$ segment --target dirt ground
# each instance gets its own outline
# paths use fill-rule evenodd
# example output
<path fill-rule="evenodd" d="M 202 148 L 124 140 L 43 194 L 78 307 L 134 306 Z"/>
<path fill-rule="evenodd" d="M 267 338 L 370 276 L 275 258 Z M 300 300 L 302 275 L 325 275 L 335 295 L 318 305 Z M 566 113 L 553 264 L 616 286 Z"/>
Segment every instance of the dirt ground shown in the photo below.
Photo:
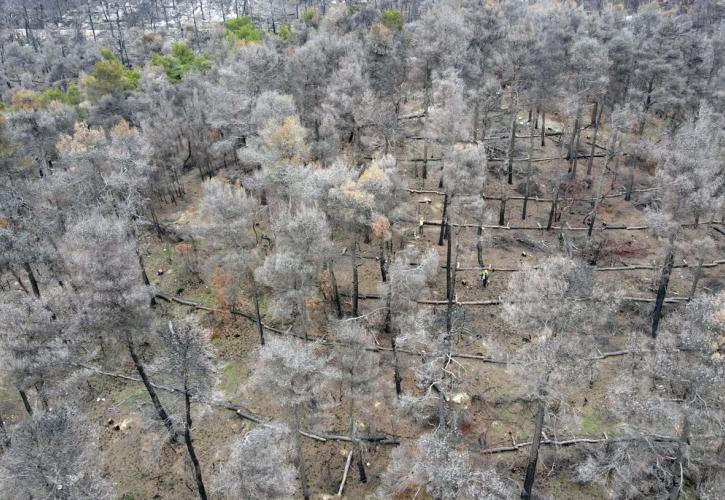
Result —
<path fill-rule="evenodd" d="M 100 442 L 105 471 L 115 484 L 121 499 L 155 498 L 176 499 L 195 498 L 195 488 L 183 445 L 172 446 L 161 443 L 145 417 L 149 404 L 141 384 L 95 375 L 89 380 L 88 414 L 101 425 Z M 471 450 L 478 450 L 478 436 L 485 432 L 488 447 L 525 441 L 533 429 L 533 405 L 515 399 L 524 396 L 507 366 L 462 359 L 460 369 L 465 372 L 463 390 L 473 398 L 467 411 L 471 421 L 465 436 Z M 238 391 L 254 362 L 258 338 L 254 323 L 241 317 L 190 310 L 178 305 L 161 303 L 157 306 L 163 315 L 176 313 L 195 314 L 213 331 L 220 364 L 219 397 L 271 419 L 276 416 L 264 394 L 252 401 L 239 398 Z M 214 292 L 204 284 L 192 280 L 186 268 L 194 266 L 175 244 L 149 235 L 143 249 L 146 270 L 158 291 L 178 295 L 209 307 L 215 304 Z M 498 306 L 465 306 L 462 310 L 465 334 L 455 339 L 453 351 L 502 358 L 527 341 L 528 332 L 515 332 L 502 322 Z M 597 362 L 586 394 L 573 395 L 571 403 L 581 418 L 579 428 L 560 429 L 561 437 L 601 437 L 603 433 L 616 433 L 618 422 L 612 418 L 604 398 L 608 385 L 629 365 L 625 356 Z M 208 486 L 228 456 L 227 446 L 235 436 L 254 426 L 229 410 L 197 406 L 194 441 Z M 487 230 L 484 259 L 494 267 L 515 268 L 534 264 L 545 256 L 559 252 L 558 231 Z M 605 250 L 596 265 L 660 264 L 664 250 L 655 236 L 646 231 L 595 231 L 594 239 L 603 240 Z M 302 440 L 311 490 L 316 498 L 337 493 L 350 444 L 346 442 Z M 537 491 L 563 500 L 602 496 L 602 491 L 581 488 L 573 482 L 567 468 L 575 450 L 544 447 L 537 476 Z M 392 446 L 369 444 L 365 451 L 368 473 L 368 484 L 361 484 L 353 467 L 345 487 L 345 498 L 362 498 L 375 494 Z M 457 272 L 456 289 L 459 301 L 493 299 L 506 295 L 509 272 L 493 272 L 487 289 L 478 286 L 476 270 Z M 431 429 L 395 415 L 394 390 L 381 394 L 375 430 L 409 440 Z M 622 197 L 605 199 L 599 210 L 598 223 L 646 225 L 642 207 L 635 206 L 652 193 L 635 193 L 630 203 Z M 396 152 L 398 166 L 412 189 L 438 190 L 439 162 L 430 162 L 428 179 L 416 178 L 414 164 L 403 160 L 422 157 L 421 141 L 406 141 Z M 598 281 L 617 284 L 629 296 L 653 297 L 657 270 L 595 273 Z M 200 195 L 200 180 L 194 172 L 185 177 L 186 197 L 181 204 L 160 207 L 161 221 L 182 228 L 194 219 L 194 206 Z M 623 307 L 619 321 L 622 330 L 600 338 L 602 352 L 624 349 L 624 334 L 647 323 L 648 307 Z M 361 245 L 362 263 L 360 270 L 360 293 L 379 293 L 378 241 Z M 445 264 L 445 246 L 437 246 L 439 226 L 425 226 L 423 238 L 413 239 L 414 226 L 401 222 L 393 244 L 397 249 L 401 238 L 421 249 L 432 247 L 440 252 L 440 262 Z M 527 221 L 521 221 L 521 200 L 509 200 L 506 221 L 511 225 L 546 225 L 550 204 L 531 201 Z M 480 456 L 480 460 L 494 462 L 518 484 L 523 478 L 528 448 L 516 452 Z M 455 231 L 460 246 L 457 258 L 459 267 L 476 267 L 475 227 Z M 419 201 L 426 219 L 436 221 L 441 219 L 442 196 L 431 194 L 411 194 L 407 210 L 413 215 Z M 350 255 L 341 255 L 348 242 L 339 238 L 335 272 L 342 292 L 350 292 Z M 697 229 L 686 229 L 683 241 L 693 241 L 707 232 L 715 240 L 715 250 L 706 260 L 721 258 L 725 253 L 725 238 L 705 224 Z M 325 336 L 325 317 L 334 318 L 332 304 L 323 301 L 311 310 L 312 335 Z M 687 296 L 692 278 L 692 269 L 675 269 L 667 296 Z M 560 225 L 581 226 L 592 205 L 578 201 L 563 211 Z M 561 169 L 557 161 L 536 163 L 535 181 L 542 186 L 542 196 L 551 196 L 544 182 Z M 322 432 L 345 434 L 347 427 L 343 404 L 327 418 Z M 2 414 L 10 424 L 22 410 L 16 396 L 2 393 Z M 700 286 L 721 287 L 725 278 L 725 266 L 706 269 Z M 544 148 L 535 140 L 534 157 L 556 157 L 559 149 L 549 137 Z M 651 172 L 636 170 L 635 187 L 648 187 L 654 182 Z M 252 312 L 249 293 L 243 285 L 236 309 Z M 445 270 L 441 269 L 432 298 L 445 298 Z M 266 314 L 267 296 L 262 299 L 263 320 L 280 328 L 291 326 Z M 381 351 L 379 362 L 392 383 L 391 355 Z M 496 197 L 499 192 L 499 180 L 489 171 L 486 192 Z M 566 232 L 578 250 L 586 243 L 586 233 Z M 402 371 L 404 391 L 415 391 L 409 367 Z M 528 140 L 518 139 L 516 158 L 527 155 Z M 380 306 L 376 300 L 362 300 L 361 314 Z M 489 201 L 491 225 L 497 222 L 498 201 Z M 594 180 L 603 166 L 603 158 L 594 160 Z M 579 178 L 586 177 L 586 160 L 579 160 Z M 597 142 L 606 145 L 609 131 L 603 129 Z M 696 260 L 679 253 L 676 262 Z M 582 189 L 577 196 L 592 196 L 593 190 Z M 409 366 L 417 360 L 409 356 L 402 361 Z M 204 265 L 204 255 L 196 255 L 199 267 Z M 351 305 L 348 298 L 343 306 L 349 313 Z M 518 195 L 510 185 L 506 187 L 510 195 Z M 433 147 L 430 156 L 440 156 Z M 514 186 L 524 178 L 519 175 Z"/>

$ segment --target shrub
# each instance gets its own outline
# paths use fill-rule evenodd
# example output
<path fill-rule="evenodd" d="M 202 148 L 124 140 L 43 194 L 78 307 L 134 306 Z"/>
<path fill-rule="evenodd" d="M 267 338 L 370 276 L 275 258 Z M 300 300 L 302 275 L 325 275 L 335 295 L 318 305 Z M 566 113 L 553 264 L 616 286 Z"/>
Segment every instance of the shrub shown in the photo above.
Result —
<path fill-rule="evenodd" d="M 389 9 L 383 11 L 381 15 L 381 20 L 383 25 L 392 30 L 402 31 L 404 23 L 403 16 L 401 12 L 397 10 L 393 9 Z"/>

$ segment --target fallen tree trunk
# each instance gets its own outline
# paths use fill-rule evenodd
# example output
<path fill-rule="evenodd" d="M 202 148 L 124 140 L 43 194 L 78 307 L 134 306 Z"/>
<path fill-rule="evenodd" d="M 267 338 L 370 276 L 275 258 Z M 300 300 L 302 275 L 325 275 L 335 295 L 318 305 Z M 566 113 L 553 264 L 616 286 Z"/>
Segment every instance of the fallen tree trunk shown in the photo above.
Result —
<path fill-rule="evenodd" d="M 498 225 L 483 225 L 468 223 L 451 223 L 451 227 L 480 228 L 498 230 L 534 230 L 543 231 L 547 229 L 541 225 L 533 226 L 520 226 Z M 641 231 L 649 229 L 649 226 L 637 226 L 615 225 L 607 224 L 596 229 L 602 231 L 621 230 L 630 231 Z M 552 226 L 550 230 L 584 231 L 588 231 L 590 226 L 576 227 L 572 227 L 568 226 Z M 427 220 L 423 221 L 423 225 L 441 226 L 441 221 L 429 221 Z M 724 223 L 716 221 L 709 221 L 707 222 L 700 222 L 699 225 L 711 225 L 716 226 Z M 681 227 L 697 227 L 696 223 L 687 223 L 679 225 Z M 400 223 L 415 224 L 415 221 L 405 220 L 400 219 Z"/>
<path fill-rule="evenodd" d="M 500 305 L 504 303 L 506 299 L 499 299 L 464 301 L 457 301 L 453 302 L 454 305 L 463 306 L 479 306 Z M 417 303 L 427 305 L 447 305 L 449 300 L 436 300 L 428 299 L 426 300 L 418 300 Z M 653 302 L 657 299 L 642 297 L 623 297 L 622 300 L 628 302 Z M 664 299 L 664 303 L 678 303 L 689 302 L 688 298 L 682 297 L 671 297 Z M 359 299 L 378 300 L 382 298 L 379 294 L 360 294 Z M 590 299 L 585 298 L 577 300 L 597 302 L 597 299 Z M 342 293 L 343 296 L 349 296 L 349 294 Z"/>
<path fill-rule="evenodd" d="M 570 446 L 582 443 L 597 444 L 639 441 L 672 442 L 680 441 L 679 437 L 674 436 L 646 435 L 647 436 L 635 437 L 613 438 L 603 437 L 605 438 L 573 438 L 564 440 L 542 439 L 539 445 L 558 446 Z M 509 452 L 513 452 L 531 446 L 531 440 L 526 442 L 516 443 L 515 442 L 511 445 L 489 448 L 481 450 L 481 454 L 492 454 Z M 724 436 L 718 435 L 705 435 L 696 437 L 692 436 L 691 439 L 709 440 L 716 439 L 720 439 Z"/>
<path fill-rule="evenodd" d="M 444 196 L 445 192 L 433 190 L 424 190 L 408 189 L 407 191 L 414 194 L 430 194 Z M 535 196 L 529 197 L 529 201 L 549 203 L 554 200 L 550 198 L 542 198 Z M 567 198 L 571 201 L 584 202 L 593 202 L 597 200 L 596 196 L 588 198 Z M 601 197 L 603 198 L 613 198 L 622 197 L 627 195 L 626 191 L 621 191 L 623 192 L 609 194 Z M 483 198 L 487 200 L 496 201 L 500 201 L 501 197 L 483 194 Z M 631 192 L 647 192 L 656 190 L 659 188 L 644 188 L 640 189 L 635 189 Z M 524 200 L 525 196 L 508 196 L 506 200 Z"/>

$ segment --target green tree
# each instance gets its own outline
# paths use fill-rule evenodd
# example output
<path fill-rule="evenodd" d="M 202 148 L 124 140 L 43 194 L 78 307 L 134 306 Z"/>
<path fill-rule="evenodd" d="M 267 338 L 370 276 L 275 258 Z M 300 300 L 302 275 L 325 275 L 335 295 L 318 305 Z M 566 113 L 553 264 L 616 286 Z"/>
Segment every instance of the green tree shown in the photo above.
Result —
<path fill-rule="evenodd" d="M 281 24 L 278 30 L 278 34 L 282 40 L 288 43 L 292 40 L 292 27 L 288 24 L 284 23 L 282 24 Z"/>
<path fill-rule="evenodd" d="M 51 102 L 58 102 L 72 106 L 76 106 L 81 102 L 82 98 L 80 91 L 77 85 L 73 84 L 70 84 L 65 91 L 63 89 L 55 87 L 45 90 L 40 96 L 40 103 L 45 106 Z"/>
<path fill-rule="evenodd" d="M 232 41 L 236 40 L 242 42 L 258 42 L 262 40 L 263 34 L 253 23 L 251 17 L 246 16 L 226 20 L 224 24 L 227 29 L 227 35 Z"/>
<path fill-rule="evenodd" d="M 384 26 L 391 30 L 402 31 L 404 25 L 404 21 L 402 13 L 398 10 L 393 9 L 384 10 L 381 14 L 381 21 Z"/>
<path fill-rule="evenodd" d="M 177 83 L 181 81 L 184 75 L 192 71 L 205 72 L 212 66 L 205 56 L 197 57 L 193 50 L 184 42 L 174 43 L 170 54 L 164 55 L 155 52 L 152 56 L 152 64 L 163 67 L 165 73 L 170 82 Z"/>
<path fill-rule="evenodd" d="M 97 62 L 94 68 L 89 75 L 82 79 L 82 83 L 90 99 L 97 102 L 102 96 L 110 94 L 120 94 L 131 91 L 137 90 L 139 86 L 140 72 L 135 69 L 126 68 L 114 54 L 110 49 L 104 48 L 101 52 L 102 59 Z"/>

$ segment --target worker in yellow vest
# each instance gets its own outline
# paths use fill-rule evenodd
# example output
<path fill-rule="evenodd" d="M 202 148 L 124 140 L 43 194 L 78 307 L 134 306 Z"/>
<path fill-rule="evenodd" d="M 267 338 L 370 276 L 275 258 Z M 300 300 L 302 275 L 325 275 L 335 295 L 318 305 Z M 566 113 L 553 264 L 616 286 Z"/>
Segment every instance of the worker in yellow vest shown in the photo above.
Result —
<path fill-rule="evenodd" d="M 490 272 L 488 268 L 482 268 L 480 272 L 480 280 L 483 287 L 486 288 L 488 284 Z"/>

